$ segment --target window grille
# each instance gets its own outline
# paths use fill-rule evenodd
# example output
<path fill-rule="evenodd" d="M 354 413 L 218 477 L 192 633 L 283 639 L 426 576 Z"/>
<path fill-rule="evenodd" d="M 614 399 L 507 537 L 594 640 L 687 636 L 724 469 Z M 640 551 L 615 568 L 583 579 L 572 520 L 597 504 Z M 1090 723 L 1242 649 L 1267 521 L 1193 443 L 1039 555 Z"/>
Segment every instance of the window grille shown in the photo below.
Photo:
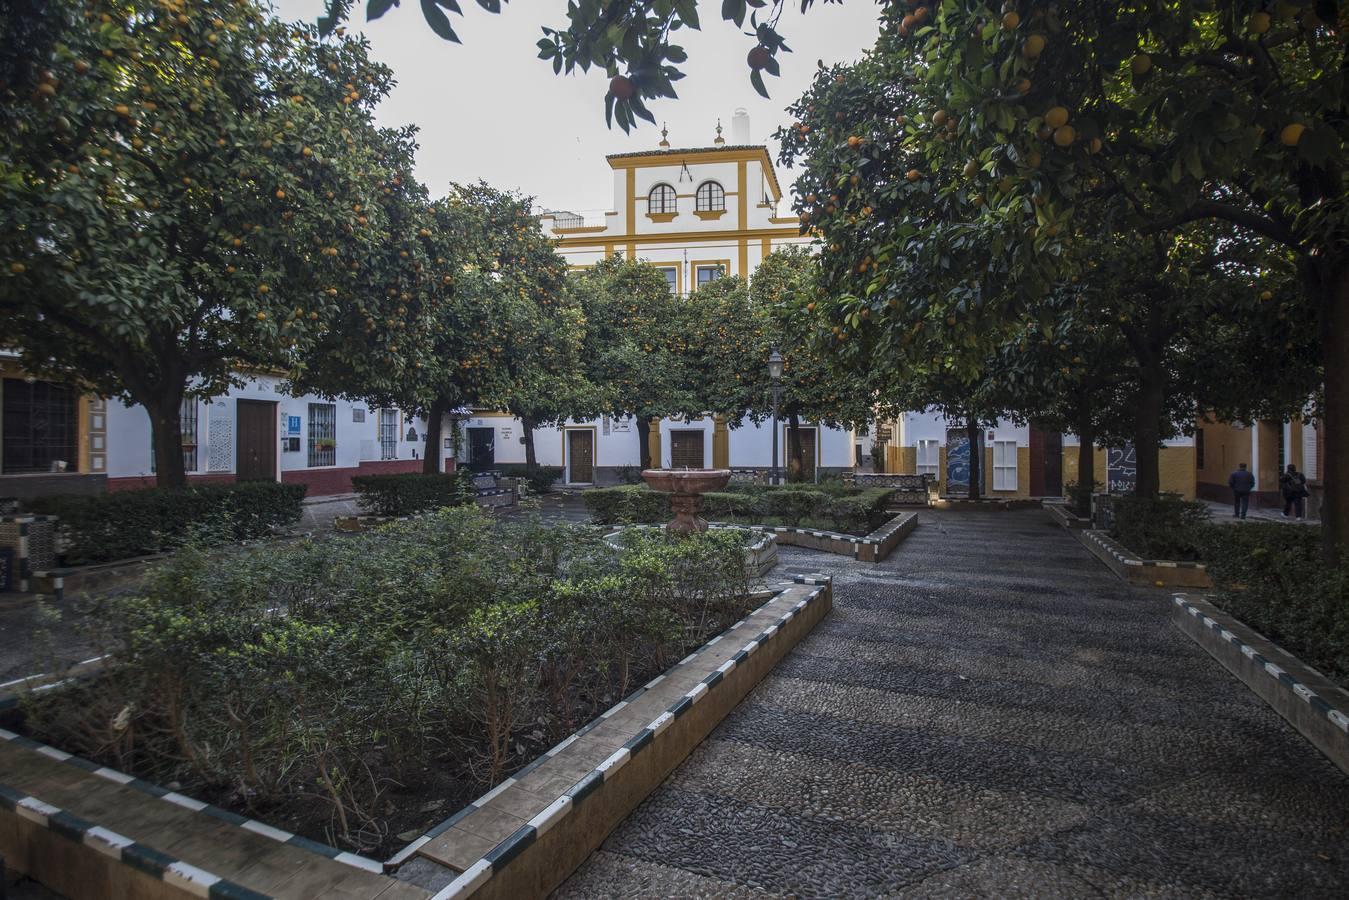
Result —
<path fill-rule="evenodd" d="M 398 411 L 393 409 L 381 409 L 379 413 L 379 438 L 382 460 L 388 460 L 397 459 L 398 425 Z"/>
<path fill-rule="evenodd" d="M 196 472 L 198 468 L 197 462 L 198 452 L 198 404 L 196 398 L 184 398 L 180 412 L 180 428 L 182 437 L 184 468 L 185 472 Z"/>
<path fill-rule="evenodd" d="M 723 186 L 714 181 L 708 181 L 700 185 L 696 192 L 695 198 L 697 211 L 725 211 L 725 192 Z"/>
<path fill-rule="evenodd" d="M 6 474 L 48 472 L 58 468 L 57 463 L 64 462 L 67 471 L 78 469 L 78 394 L 69 387 L 51 382 L 6 378 L 3 383 L 3 420 L 0 426 L 0 471 Z"/>
<path fill-rule="evenodd" d="M 308 407 L 308 467 L 334 466 L 336 462 L 336 404 L 310 403 Z"/>
<path fill-rule="evenodd" d="M 654 214 L 676 213 L 677 209 L 676 193 L 673 187 L 662 183 L 653 187 L 649 193 L 648 212 Z"/>

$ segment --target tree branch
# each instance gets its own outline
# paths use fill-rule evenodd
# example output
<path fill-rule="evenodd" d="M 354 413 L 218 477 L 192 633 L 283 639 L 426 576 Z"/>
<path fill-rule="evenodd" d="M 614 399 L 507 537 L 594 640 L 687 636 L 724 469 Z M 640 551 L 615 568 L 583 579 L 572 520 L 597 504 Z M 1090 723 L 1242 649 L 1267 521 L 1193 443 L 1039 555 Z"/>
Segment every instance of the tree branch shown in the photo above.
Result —
<path fill-rule="evenodd" d="M 1221 219 L 1246 228 L 1296 250 L 1302 250 L 1303 243 L 1291 229 L 1267 216 L 1214 200 L 1197 200 L 1186 209 L 1171 217 L 1144 224 L 1139 231 L 1145 235 L 1166 231 L 1187 223 L 1207 219 Z"/>

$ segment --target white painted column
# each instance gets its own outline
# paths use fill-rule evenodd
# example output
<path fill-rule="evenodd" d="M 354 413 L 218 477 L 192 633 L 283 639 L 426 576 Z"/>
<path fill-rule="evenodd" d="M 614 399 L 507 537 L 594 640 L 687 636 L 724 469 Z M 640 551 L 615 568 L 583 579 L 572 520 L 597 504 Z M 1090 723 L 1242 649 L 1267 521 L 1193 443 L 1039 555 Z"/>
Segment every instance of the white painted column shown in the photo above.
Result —
<path fill-rule="evenodd" d="M 1251 441 L 1251 470 L 1255 483 L 1255 491 L 1261 490 L 1259 473 L 1260 469 L 1259 446 L 1259 421 L 1254 421 L 1248 426 L 1250 431 Z"/>

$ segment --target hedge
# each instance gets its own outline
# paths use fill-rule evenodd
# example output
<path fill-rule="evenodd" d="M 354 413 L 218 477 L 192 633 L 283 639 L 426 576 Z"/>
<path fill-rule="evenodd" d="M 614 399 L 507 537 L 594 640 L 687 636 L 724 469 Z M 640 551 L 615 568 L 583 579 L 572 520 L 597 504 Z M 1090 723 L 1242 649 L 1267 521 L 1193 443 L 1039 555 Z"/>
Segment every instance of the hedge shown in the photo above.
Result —
<path fill-rule="evenodd" d="M 664 523 L 673 518 L 668 494 L 653 491 L 642 485 L 627 485 L 615 487 L 588 490 L 582 493 L 585 504 L 597 524 L 606 525 L 638 523 Z"/>
<path fill-rule="evenodd" d="M 1250 522 L 1239 525 L 1207 525 L 1198 530 L 1197 540 L 1216 589 L 1209 600 L 1349 689 L 1349 564 L 1328 569 L 1321 560 L 1320 527 Z"/>
<path fill-rule="evenodd" d="M 893 490 L 884 487 L 850 491 L 818 490 L 813 487 L 788 485 L 784 486 L 745 486 L 741 489 L 703 494 L 703 516 L 710 520 L 740 524 L 803 525 L 863 535 L 880 526 L 888 517 L 887 506 Z M 663 523 L 672 518 L 668 496 L 639 485 L 588 490 L 583 495 L 587 508 L 599 524 L 608 525 L 630 523 Z"/>
<path fill-rule="evenodd" d="M 553 466 L 537 466 L 531 471 L 526 464 L 499 464 L 495 468 L 504 476 L 523 479 L 528 486 L 530 493 L 538 494 L 547 493 L 562 476 L 563 472 L 562 468 Z"/>
<path fill-rule="evenodd" d="M 32 500 L 25 505 L 34 513 L 58 516 L 65 564 L 79 566 L 171 551 L 191 539 L 210 544 L 266 537 L 299 520 L 306 485 L 251 480 L 231 485 L 206 485 L 184 489 L 155 488 L 88 496 L 54 496 Z"/>
<path fill-rule="evenodd" d="M 1136 496 L 1118 496 L 1111 498 L 1114 521 L 1112 536 L 1129 549 L 1146 559 L 1182 560 L 1191 561 L 1200 558 L 1198 538 L 1202 528 L 1209 520 L 1208 508 L 1202 503 L 1182 500 L 1178 495 L 1164 495 L 1154 499 Z"/>
<path fill-rule="evenodd" d="M 372 514 L 384 516 L 404 516 L 439 508 L 467 505 L 474 502 L 475 492 L 472 483 L 473 473 L 465 469 L 452 474 L 423 474 L 417 473 L 353 476 L 351 480 L 354 491 L 358 494 L 358 503 L 362 510 Z"/>

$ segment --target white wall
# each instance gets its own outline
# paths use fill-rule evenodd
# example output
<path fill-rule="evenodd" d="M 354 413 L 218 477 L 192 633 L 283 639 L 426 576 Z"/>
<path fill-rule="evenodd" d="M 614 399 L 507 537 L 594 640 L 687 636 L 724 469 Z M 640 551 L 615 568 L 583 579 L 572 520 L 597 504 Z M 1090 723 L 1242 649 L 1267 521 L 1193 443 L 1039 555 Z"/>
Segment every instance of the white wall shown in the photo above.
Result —
<path fill-rule="evenodd" d="M 309 403 L 333 403 L 336 407 L 336 465 L 316 468 L 357 468 L 362 462 L 381 461 L 378 424 L 379 414 L 364 403 L 340 399 L 331 402 L 313 395 L 292 397 L 282 391 L 282 379 L 268 376 L 255 376 L 218 397 L 197 401 L 197 465 L 194 474 L 233 474 L 235 470 L 237 400 L 257 400 L 276 404 L 279 471 L 308 470 L 308 441 Z M 113 477 L 152 477 L 152 441 L 149 417 L 143 406 L 127 406 L 115 401 L 108 403 L 108 476 Z M 419 417 L 399 416 L 396 460 L 420 459 L 425 447 L 425 422 Z M 291 415 L 300 417 L 299 451 L 282 450 Z M 365 410 L 365 422 L 354 422 L 353 410 Z M 416 431 L 417 441 L 406 441 L 409 426 Z"/>

